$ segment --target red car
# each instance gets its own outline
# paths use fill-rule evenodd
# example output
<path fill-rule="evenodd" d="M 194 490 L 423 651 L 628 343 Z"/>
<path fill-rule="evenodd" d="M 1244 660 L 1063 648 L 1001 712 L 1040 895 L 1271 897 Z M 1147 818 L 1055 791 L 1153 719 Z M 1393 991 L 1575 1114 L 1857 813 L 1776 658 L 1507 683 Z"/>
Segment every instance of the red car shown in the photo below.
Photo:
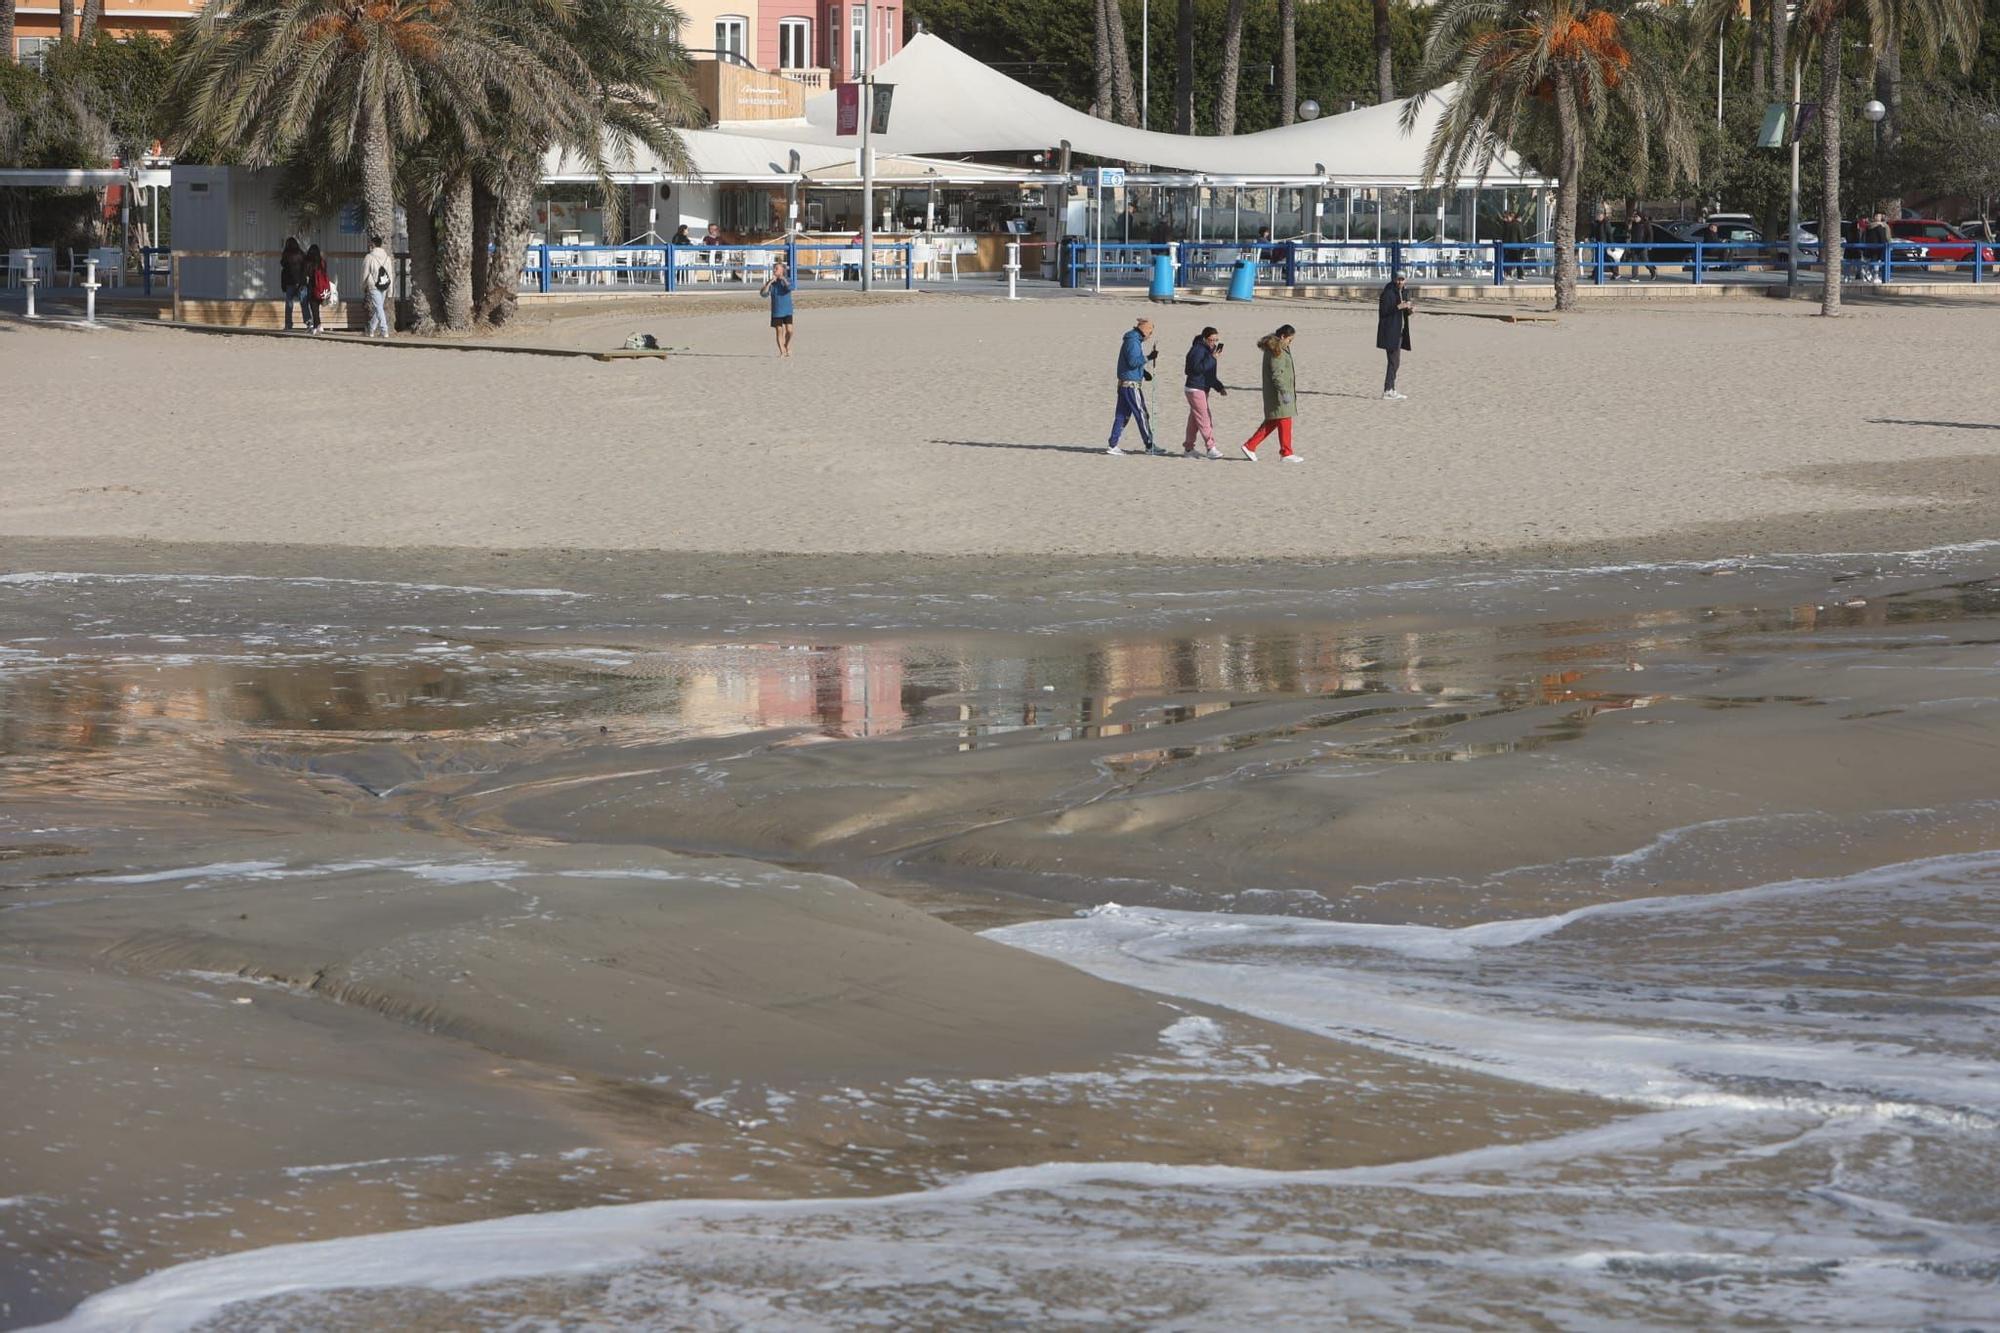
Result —
<path fill-rule="evenodd" d="M 1889 225 L 1892 235 L 1898 239 L 1911 240 L 1924 246 L 1933 262 L 1971 265 L 1976 242 L 1966 237 L 1956 228 L 1938 219 L 1902 219 L 1890 221 Z M 1989 265 L 1995 262 L 1996 250 L 1990 245 L 1979 245 L 1981 263 Z"/>

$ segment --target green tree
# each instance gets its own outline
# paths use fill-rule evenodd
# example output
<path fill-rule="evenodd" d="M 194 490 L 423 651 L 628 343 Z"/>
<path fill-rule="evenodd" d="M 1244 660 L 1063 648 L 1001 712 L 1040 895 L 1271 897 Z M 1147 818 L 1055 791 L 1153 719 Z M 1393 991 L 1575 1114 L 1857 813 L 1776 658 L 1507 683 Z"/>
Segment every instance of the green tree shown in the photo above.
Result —
<path fill-rule="evenodd" d="M 1615 105 L 1627 112 L 1634 172 L 1644 173 L 1655 140 L 1678 171 L 1693 171 L 1694 147 L 1674 70 L 1636 36 L 1648 25 L 1664 21 L 1657 9 L 1623 0 L 1443 0 L 1428 35 L 1419 86 L 1428 90 L 1453 81 L 1455 90 L 1425 152 L 1426 184 L 1454 185 L 1470 171 L 1482 174 L 1500 146 L 1552 127 L 1556 147 L 1558 180 L 1555 227 L 1557 309 L 1574 309 L 1578 279 L 1576 221 L 1583 172 L 1593 144 L 1603 142 Z M 1416 122 L 1428 92 L 1407 100 L 1402 121 L 1407 129 Z"/>

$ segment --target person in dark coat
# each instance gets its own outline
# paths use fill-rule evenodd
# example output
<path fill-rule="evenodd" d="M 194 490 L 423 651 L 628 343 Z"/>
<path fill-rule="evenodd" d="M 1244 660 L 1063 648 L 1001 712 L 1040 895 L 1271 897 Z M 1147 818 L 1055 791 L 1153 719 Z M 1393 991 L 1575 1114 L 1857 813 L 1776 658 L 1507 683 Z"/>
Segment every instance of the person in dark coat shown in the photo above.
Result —
<path fill-rule="evenodd" d="M 1217 328 L 1205 327 L 1194 339 L 1185 360 L 1185 395 L 1189 408 L 1184 444 L 1184 457 L 1198 457 L 1197 440 L 1205 441 L 1207 459 L 1220 459 L 1210 411 L 1209 393 L 1214 392 L 1226 396 L 1227 391 L 1220 381 L 1218 355 L 1223 348 Z"/>
<path fill-rule="evenodd" d="M 289 331 L 294 327 L 294 305 L 304 308 L 305 252 L 295 236 L 286 236 L 280 262 L 280 283 L 285 299 L 284 328 Z"/>
<path fill-rule="evenodd" d="M 1658 277 L 1658 268 L 1651 251 L 1645 248 L 1654 242 L 1653 225 L 1642 212 L 1635 211 L 1629 216 L 1626 226 L 1627 257 L 1630 261 L 1629 276 L 1636 282 L 1643 262 L 1648 272 L 1648 279 L 1656 281 Z"/>
<path fill-rule="evenodd" d="M 1498 238 L 1502 246 L 1501 275 L 1504 279 L 1509 271 L 1519 269 L 1525 262 L 1522 252 L 1508 248 L 1524 244 L 1525 240 L 1523 226 L 1517 214 L 1510 208 L 1503 211 L 1500 217 Z"/>
<path fill-rule="evenodd" d="M 1608 208 L 1600 203 L 1588 228 L 1586 239 L 1595 246 L 1614 247 L 1623 239 L 1611 221 Z M 1602 254 L 1602 258 L 1609 261 L 1609 278 L 1616 281 L 1618 274 L 1618 262 L 1622 255 L 1620 250 L 1618 253 Z M 1594 267 L 1599 256 L 1594 253 L 1591 257 Z"/>
<path fill-rule="evenodd" d="M 1397 390 L 1396 385 L 1402 352 L 1412 349 L 1409 326 L 1414 301 L 1405 286 L 1405 274 L 1398 272 L 1383 288 L 1378 301 L 1378 321 L 1377 346 L 1386 352 L 1386 371 L 1383 398 L 1387 400 L 1404 400 L 1407 396 Z"/>

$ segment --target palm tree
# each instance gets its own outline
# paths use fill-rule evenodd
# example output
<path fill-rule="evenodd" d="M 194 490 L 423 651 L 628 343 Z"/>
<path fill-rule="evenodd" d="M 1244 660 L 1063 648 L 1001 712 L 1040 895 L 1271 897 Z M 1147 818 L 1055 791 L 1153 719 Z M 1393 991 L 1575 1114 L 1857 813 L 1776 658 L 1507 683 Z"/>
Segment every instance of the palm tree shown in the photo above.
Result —
<path fill-rule="evenodd" d="M 1137 127 L 1140 118 L 1123 15 L 1121 0 L 1098 0 L 1104 10 L 1110 54 L 1115 117 L 1121 124 Z"/>
<path fill-rule="evenodd" d="M 1195 0 L 1180 0 L 1178 11 L 1177 36 L 1177 58 L 1173 123 L 1175 134 L 1193 134 L 1195 126 L 1195 77 L 1194 48 L 1196 11 Z"/>
<path fill-rule="evenodd" d="M 1296 59 L 1297 14 L 1296 9 L 1297 0 L 1278 0 L 1277 8 L 1280 33 L 1278 72 L 1280 107 L 1280 124 L 1287 125 L 1293 123 L 1297 110 Z"/>
<path fill-rule="evenodd" d="M 1095 101 L 1093 110 L 1096 115 L 1108 120 L 1118 119 L 1112 71 L 1112 60 L 1106 0 L 1093 0 L 1093 62 Z"/>
<path fill-rule="evenodd" d="M 1830 317 L 1840 314 L 1844 244 L 1841 234 L 1841 132 L 1843 108 L 1848 100 L 1844 80 L 1845 33 L 1849 18 L 1862 20 L 1876 54 L 1895 44 L 1899 55 L 1892 68 L 1900 79 L 1900 48 L 1906 37 L 1928 67 L 1947 43 L 1957 50 L 1962 68 L 1969 71 L 1979 43 L 1982 12 L 1980 0 L 1798 0 L 1786 41 L 1792 47 L 1802 41 L 1817 42 L 1820 64 L 1820 123 L 1822 143 L 1821 258 L 1824 274 L 1821 313 Z M 1699 0 L 1693 17 L 1696 24 L 1712 32 L 1716 8 L 1729 8 L 1732 0 Z M 1774 10 L 1784 6 L 1774 0 Z"/>
<path fill-rule="evenodd" d="M 79 30 L 79 41 L 88 43 L 94 37 L 101 21 L 103 9 L 103 0 L 83 0 L 81 11 Z"/>
<path fill-rule="evenodd" d="M 675 176 L 691 175 L 692 166 L 677 131 L 704 123 L 704 114 L 687 76 L 687 59 L 677 35 L 681 26 L 679 12 L 658 0 L 581 0 L 559 11 L 537 0 L 512 0 L 503 28 L 552 74 L 563 95 L 539 88 L 526 97 L 502 90 L 486 127 L 485 154 L 470 163 L 472 238 L 469 278 L 477 320 L 498 324 L 511 318 L 517 306 L 517 284 L 531 229 L 534 192 L 548 149 L 562 146 L 597 173 L 608 194 L 616 157 L 636 144 L 648 147 Z M 454 199 L 449 218 L 465 216 Z M 456 240 L 440 236 L 448 253 Z M 478 260 L 491 247 L 490 263 Z"/>
<path fill-rule="evenodd" d="M 1557 150 L 1558 185 L 1555 228 L 1557 310 L 1574 309 L 1578 279 L 1575 227 L 1583 165 L 1593 140 L 1603 137 L 1615 105 L 1630 122 L 1629 144 L 1635 181 L 1643 187 L 1652 140 L 1657 135 L 1671 170 L 1692 175 L 1695 164 L 1695 138 L 1684 121 L 1676 75 L 1650 54 L 1656 43 L 1633 40 L 1642 26 L 1670 21 L 1643 0 L 1444 0 L 1436 11 L 1427 40 L 1419 85 L 1431 89 L 1455 78 L 1455 88 L 1417 94 L 1406 102 L 1402 118 L 1406 131 L 1414 125 L 1428 96 L 1448 98 L 1426 151 L 1425 182 L 1451 188 L 1472 168 L 1482 177 L 1499 148 L 1552 127 Z"/>
<path fill-rule="evenodd" d="M 310 139 L 340 162 L 359 166 L 365 230 L 387 237 L 395 234 L 395 148 L 425 140 L 440 108 L 468 130 L 483 106 L 484 82 L 502 73 L 512 53 L 481 39 L 469 8 L 444 0 L 209 0 L 186 38 L 188 45 L 177 65 L 173 99 L 176 143 L 202 139 L 240 153 L 249 165 L 271 165 Z"/>
<path fill-rule="evenodd" d="M 10 61 L 15 58 L 15 28 L 17 0 L 0 0 L 0 60 Z"/>
<path fill-rule="evenodd" d="M 1391 45 L 1391 33 L 1389 0 L 1373 0 L 1373 35 L 1378 91 L 1378 104 L 1385 104 L 1395 99 Z"/>
<path fill-rule="evenodd" d="M 58 9 L 58 39 L 69 40 L 74 36 L 74 27 L 76 16 L 76 0 L 59 0 Z"/>
<path fill-rule="evenodd" d="M 1241 68 L 1243 22 L 1246 0 L 1228 0 L 1225 21 L 1221 62 L 1216 96 L 1215 133 L 1224 136 L 1234 134 L 1237 94 Z"/>

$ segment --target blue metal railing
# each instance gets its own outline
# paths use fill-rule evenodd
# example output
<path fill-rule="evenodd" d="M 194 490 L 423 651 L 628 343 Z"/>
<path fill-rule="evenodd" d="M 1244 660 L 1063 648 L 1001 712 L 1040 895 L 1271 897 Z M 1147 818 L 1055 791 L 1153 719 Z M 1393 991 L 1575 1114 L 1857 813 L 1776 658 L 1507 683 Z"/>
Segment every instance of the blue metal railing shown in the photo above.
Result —
<path fill-rule="evenodd" d="M 691 287 L 698 282 L 720 283 L 738 281 L 757 286 L 770 276 L 776 260 L 783 257 L 795 279 L 859 280 L 862 246 L 836 242 L 787 242 L 771 244 L 678 245 L 662 244 L 592 245 L 537 244 L 529 246 L 521 274 L 523 281 L 541 294 L 595 283 L 625 286 L 655 286 L 669 292 Z M 914 244 L 903 241 L 877 242 L 873 248 L 873 279 L 914 288 Z"/>
<path fill-rule="evenodd" d="M 1398 270 L 1418 278 L 1504 283 L 1521 279 L 1551 281 L 1557 248 L 1550 242 L 1313 241 L 1308 239 L 1267 242 L 1105 242 L 1071 239 L 1065 243 L 1064 265 L 1067 286 L 1149 284 L 1156 255 L 1167 254 L 1174 262 L 1177 287 L 1226 287 L 1238 261 L 1255 261 L 1257 286 L 1274 288 L 1327 283 L 1383 281 Z M 1781 275 L 1786 269 L 1785 244 L 1771 241 L 1695 242 L 1578 242 L 1580 280 L 1594 284 L 1640 278 L 1705 284 L 1724 274 L 1758 271 Z M 1966 274 L 1981 284 L 1994 267 L 1993 247 L 1978 242 L 1951 243 L 1967 251 L 1963 258 L 1942 259 L 1906 242 L 1890 244 L 1846 242 L 1843 247 L 1843 271 L 1848 277 L 1890 280 L 1948 266 Z M 1801 244 L 1798 267 L 1803 273 L 1820 265 L 1819 245 Z"/>
<path fill-rule="evenodd" d="M 172 273 L 172 250 L 168 247 L 143 247 L 138 250 L 143 293 L 147 297 L 153 296 L 153 281 L 155 276 L 170 277 Z"/>

